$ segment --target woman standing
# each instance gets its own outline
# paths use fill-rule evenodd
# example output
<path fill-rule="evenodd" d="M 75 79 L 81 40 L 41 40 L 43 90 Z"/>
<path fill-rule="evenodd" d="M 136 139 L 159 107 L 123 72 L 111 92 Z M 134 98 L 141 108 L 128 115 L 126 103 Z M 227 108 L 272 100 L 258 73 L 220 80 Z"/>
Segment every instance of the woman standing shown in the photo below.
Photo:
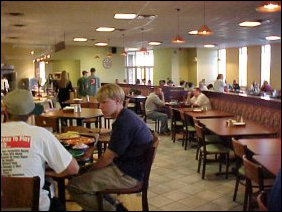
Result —
<path fill-rule="evenodd" d="M 61 78 L 58 83 L 58 91 L 59 89 L 58 96 L 58 100 L 60 104 L 61 108 L 62 108 L 67 105 L 66 104 L 62 103 L 70 99 L 70 92 L 74 92 L 71 81 L 69 79 L 68 73 L 66 71 L 62 71 Z"/>

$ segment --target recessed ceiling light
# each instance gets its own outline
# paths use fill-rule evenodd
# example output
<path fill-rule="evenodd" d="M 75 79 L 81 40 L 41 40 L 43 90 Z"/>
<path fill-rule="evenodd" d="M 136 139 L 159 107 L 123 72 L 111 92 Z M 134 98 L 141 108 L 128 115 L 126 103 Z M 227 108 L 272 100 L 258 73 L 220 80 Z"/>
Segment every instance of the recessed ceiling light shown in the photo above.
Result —
<path fill-rule="evenodd" d="M 95 31 L 104 32 L 111 32 L 115 30 L 115 28 L 111 27 L 100 27 L 95 29 L 97 30 Z"/>
<path fill-rule="evenodd" d="M 189 34 L 193 35 L 197 35 L 198 33 L 198 31 L 196 30 L 192 30 L 194 31 L 190 31 Z"/>
<path fill-rule="evenodd" d="M 137 48 L 126 48 L 126 51 L 136 51 L 140 49 Z"/>
<path fill-rule="evenodd" d="M 98 42 L 94 44 L 97 46 L 103 46 L 101 47 L 106 46 L 109 44 L 105 42 Z"/>
<path fill-rule="evenodd" d="M 212 48 L 216 46 L 213 44 L 207 44 L 203 46 L 206 48 Z"/>
<path fill-rule="evenodd" d="M 34 55 L 34 51 L 31 51 L 30 54 L 33 55 Z"/>
<path fill-rule="evenodd" d="M 278 36 L 269 36 L 264 38 L 267 40 L 270 41 L 280 40 L 282 38 Z"/>
<path fill-rule="evenodd" d="M 73 38 L 73 41 L 78 42 L 86 42 L 87 40 L 87 38 L 81 37 L 77 37 Z"/>
<path fill-rule="evenodd" d="M 114 15 L 114 18 L 117 19 L 124 19 L 128 20 L 135 19 L 137 16 L 137 14 L 126 14 L 118 13 Z"/>
<path fill-rule="evenodd" d="M 150 45 L 155 46 L 162 44 L 162 42 L 156 41 L 152 41 L 147 43 Z"/>
<path fill-rule="evenodd" d="M 261 22 L 257 21 L 246 21 L 239 23 L 239 26 L 244 27 L 255 27 L 261 25 Z"/>

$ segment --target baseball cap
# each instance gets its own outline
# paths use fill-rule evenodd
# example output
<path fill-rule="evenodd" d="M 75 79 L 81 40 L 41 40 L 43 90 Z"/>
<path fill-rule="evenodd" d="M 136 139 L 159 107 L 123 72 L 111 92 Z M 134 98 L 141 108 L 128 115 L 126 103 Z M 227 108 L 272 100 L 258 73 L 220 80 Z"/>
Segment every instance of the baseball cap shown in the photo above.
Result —
<path fill-rule="evenodd" d="M 15 89 L 7 94 L 4 99 L 4 102 L 7 112 L 13 115 L 31 115 L 29 114 L 40 115 L 43 111 L 44 109 L 42 105 L 38 104 L 34 104 L 33 97 L 30 91 L 23 89 Z"/>

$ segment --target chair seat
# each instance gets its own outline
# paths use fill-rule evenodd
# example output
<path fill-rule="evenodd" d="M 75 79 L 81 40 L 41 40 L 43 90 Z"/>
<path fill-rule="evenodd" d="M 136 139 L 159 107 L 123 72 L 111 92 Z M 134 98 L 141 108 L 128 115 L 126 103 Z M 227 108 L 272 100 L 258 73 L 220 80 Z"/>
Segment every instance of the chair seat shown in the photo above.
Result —
<path fill-rule="evenodd" d="M 134 103 L 128 103 L 128 108 L 135 108 L 136 104 Z"/>
<path fill-rule="evenodd" d="M 220 143 L 222 140 L 219 136 L 215 135 L 205 135 L 205 139 L 206 143 Z"/>
<path fill-rule="evenodd" d="M 215 144 L 208 144 L 210 145 L 206 145 L 206 150 L 207 154 L 218 153 L 229 153 L 230 149 L 225 147 L 221 145 Z M 201 151 L 203 151 L 203 147 L 201 147 Z"/>
<path fill-rule="evenodd" d="M 192 126 L 188 126 L 188 131 L 191 132 L 196 132 L 195 128 Z"/>

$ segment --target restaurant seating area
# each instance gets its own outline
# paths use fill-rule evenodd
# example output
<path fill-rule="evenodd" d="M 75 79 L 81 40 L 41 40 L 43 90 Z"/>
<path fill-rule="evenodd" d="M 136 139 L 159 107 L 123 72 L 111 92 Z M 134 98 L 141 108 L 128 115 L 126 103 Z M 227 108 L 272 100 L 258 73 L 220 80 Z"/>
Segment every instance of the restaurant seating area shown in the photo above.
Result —
<path fill-rule="evenodd" d="M 1 89 L 1 211 L 209 211 L 281 211 L 281 1 L 125 1 L 1 1 Z"/>

